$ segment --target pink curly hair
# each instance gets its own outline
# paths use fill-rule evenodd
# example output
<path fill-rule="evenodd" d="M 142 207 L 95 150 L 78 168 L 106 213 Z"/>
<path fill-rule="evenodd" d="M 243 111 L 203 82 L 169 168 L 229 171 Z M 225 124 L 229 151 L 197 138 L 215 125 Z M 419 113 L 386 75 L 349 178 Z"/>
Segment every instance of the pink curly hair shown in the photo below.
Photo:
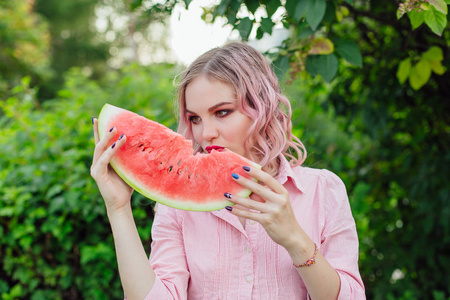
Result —
<path fill-rule="evenodd" d="M 212 80 L 217 80 L 231 86 L 235 91 L 240 111 L 255 120 L 247 134 L 245 148 L 250 154 L 251 159 L 262 166 L 265 171 L 274 176 L 278 174 L 280 158 L 284 155 L 290 160 L 291 165 L 301 165 L 306 157 L 306 149 L 300 140 L 292 134 L 291 109 L 289 101 L 281 92 L 277 78 L 264 56 L 251 46 L 237 42 L 233 42 L 221 47 L 212 49 L 203 54 L 194 61 L 181 76 L 178 88 L 179 122 L 178 132 L 187 138 L 193 140 L 192 130 L 186 116 L 185 94 L 188 84 L 195 78 L 202 75 Z M 201 150 L 199 145 L 195 145 L 195 151 Z M 279 106 L 284 106 L 284 110 Z"/>

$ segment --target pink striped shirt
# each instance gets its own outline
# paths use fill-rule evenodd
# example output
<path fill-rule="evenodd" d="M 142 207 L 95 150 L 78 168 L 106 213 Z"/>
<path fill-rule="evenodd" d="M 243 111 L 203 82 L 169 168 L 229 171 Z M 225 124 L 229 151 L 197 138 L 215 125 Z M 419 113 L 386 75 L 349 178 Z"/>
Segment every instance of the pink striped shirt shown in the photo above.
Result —
<path fill-rule="evenodd" d="M 237 217 L 224 210 L 209 212 L 197 212 L 183 211 L 160 205 L 159 204 L 152 228 L 153 241 L 150 262 L 157 276 L 154 286 L 145 299 L 272 299 L 308 299 L 308 293 L 300 275 L 292 264 L 292 260 L 284 248 L 273 242 L 259 223 L 248 220 L 244 229 Z M 302 228 L 318 246 L 321 253 L 339 274 L 341 282 L 339 299 L 365 299 L 364 287 L 358 268 L 358 238 L 344 183 L 334 174 L 328 171 L 301 167 L 291 168 L 286 160 L 283 160 L 277 180 L 289 191 L 291 202 L 297 219 Z"/>

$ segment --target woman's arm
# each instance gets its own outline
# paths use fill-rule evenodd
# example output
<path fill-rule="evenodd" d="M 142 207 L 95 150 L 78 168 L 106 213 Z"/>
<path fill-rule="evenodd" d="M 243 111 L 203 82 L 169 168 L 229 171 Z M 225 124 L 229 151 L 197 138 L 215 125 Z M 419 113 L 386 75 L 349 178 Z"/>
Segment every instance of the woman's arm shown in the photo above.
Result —
<path fill-rule="evenodd" d="M 117 211 L 108 211 L 108 216 L 111 226 L 113 234 L 116 253 L 118 264 L 119 273 L 124 292 L 128 300 L 132 300 L 137 299 L 142 300 L 150 291 L 155 281 L 156 276 L 149 262 L 137 230 L 130 207 L 129 206 Z"/>
<path fill-rule="evenodd" d="M 315 263 L 310 266 L 298 267 L 296 268 L 303 280 L 312 299 L 338 299 L 341 284 L 339 275 L 336 271 L 328 262 L 319 250 L 315 258 Z M 304 233 L 293 235 L 294 238 L 296 235 L 299 240 L 286 248 L 291 257 L 294 264 L 299 265 L 303 264 L 308 260 L 312 258 L 315 251 L 315 247 L 314 242 Z"/>
<path fill-rule="evenodd" d="M 102 140 L 99 139 L 97 119 L 93 119 L 94 127 L 95 147 L 91 169 L 91 176 L 95 179 L 105 203 L 114 238 L 117 259 L 119 268 L 119 272 L 123 288 L 128 299 L 137 299 L 142 300 L 148 293 L 154 284 L 156 276 L 149 263 L 138 233 L 132 214 L 130 201 L 133 190 L 114 171 L 109 164 L 110 160 L 116 152 L 126 141 L 126 136 L 122 136 L 111 146 L 109 146 L 110 141 L 116 134 L 116 129 L 112 127 Z"/>

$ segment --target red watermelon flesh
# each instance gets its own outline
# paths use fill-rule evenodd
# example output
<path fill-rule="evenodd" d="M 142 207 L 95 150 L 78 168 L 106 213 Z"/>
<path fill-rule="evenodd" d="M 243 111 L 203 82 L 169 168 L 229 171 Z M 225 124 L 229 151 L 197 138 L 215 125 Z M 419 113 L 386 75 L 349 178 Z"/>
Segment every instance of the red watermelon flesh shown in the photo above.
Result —
<path fill-rule="evenodd" d="M 143 195 L 160 203 L 179 209 L 197 211 L 208 211 L 221 209 L 228 205 L 234 205 L 223 196 L 226 192 L 246 198 L 251 192 L 234 181 L 230 173 L 236 173 L 242 176 L 248 177 L 241 167 L 245 165 L 261 168 L 258 164 L 230 151 L 219 152 L 214 150 L 209 154 L 198 153 L 194 154 L 192 142 L 165 126 L 127 110 L 107 104 L 105 104 L 101 111 L 99 118 L 99 133 L 101 139 L 113 125 L 118 130 L 116 135 L 111 141 L 111 145 L 121 134 L 125 134 L 127 138 L 126 142 L 117 152 L 111 161 L 111 165 L 122 179 Z"/>

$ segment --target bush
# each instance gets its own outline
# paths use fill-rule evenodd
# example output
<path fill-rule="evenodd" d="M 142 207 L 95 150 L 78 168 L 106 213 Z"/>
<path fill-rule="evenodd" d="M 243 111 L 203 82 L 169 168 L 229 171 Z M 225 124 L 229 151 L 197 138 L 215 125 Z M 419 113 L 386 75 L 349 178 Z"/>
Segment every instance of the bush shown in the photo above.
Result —
<path fill-rule="evenodd" d="M 112 73 L 103 88 L 83 76 L 76 68 L 67 75 L 65 88 L 59 92 L 58 98 L 39 105 L 35 96 L 36 91 L 28 87 L 29 80 L 25 78 L 12 92 L 15 96 L 0 104 L 0 216 L 0 298 L 5 299 L 29 298 L 34 299 L 111 299 L 123 297 L 118 275 L 112 237 L 103 202 L 95 183 L 89 173 L 94 144 L 91 118 L 97 115 L 105 102 L 123 107 L 153 118 L 173 128 L 175 124 L 171 102 L 166 100 L 173 98 L 173 86 L 170 75 L 175 69 L 169 66 L 157 66 L 147 69 L 130 66 L 121 73 Z M 136 208 L 134 212 L 145 247 L 149 249 L 152 214 L 152 207 L 136 193 L 133 197 Z"/>

